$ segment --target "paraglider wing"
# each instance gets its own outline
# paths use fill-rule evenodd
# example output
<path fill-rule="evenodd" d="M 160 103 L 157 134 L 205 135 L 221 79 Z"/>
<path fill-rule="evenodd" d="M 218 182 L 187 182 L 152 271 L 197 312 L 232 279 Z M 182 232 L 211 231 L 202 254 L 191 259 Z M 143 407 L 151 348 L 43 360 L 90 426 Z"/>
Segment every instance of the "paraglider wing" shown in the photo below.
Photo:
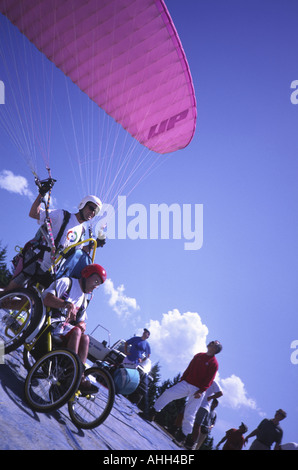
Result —
<path fill-rule="evenodd" d="M 165 5 L 162 0 L 38 0 L 0 0 L 0 11 L 41 51 L 94 101 L 118 122 L 136 139 L 151 150 L 161 153 L 167 153 L 183 148 L 188 145 L 194 134 L 196 122 L 196 106 L 194 90 L 188 64 L 177 33 Z"/>

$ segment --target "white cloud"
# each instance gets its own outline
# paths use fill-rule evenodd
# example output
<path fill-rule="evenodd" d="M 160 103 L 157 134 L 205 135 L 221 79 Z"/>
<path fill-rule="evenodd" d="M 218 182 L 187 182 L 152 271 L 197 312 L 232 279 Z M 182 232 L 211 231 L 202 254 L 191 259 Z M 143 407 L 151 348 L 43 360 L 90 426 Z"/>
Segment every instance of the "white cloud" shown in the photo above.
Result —
<path fill-rule="evenodd" d="M 177 375 L 179 372 L 183 372 L 195 354 L 201 352 L 206 351 L 206 338 L 208 334 L 208 330 L 207 326 L 203 324 L 198 313 L 192 312 L 186 312 L 181 314 L 177 308 L 163 315 L 161 321 L 155 320 L 151 320 L 147 326 L 151 333 L 150 338 L 150 344 L 155 355 L 159 357 L 161 368 L 163 364 Z"/>
<path fill-rule="evenodd" d="M 256 411 L 257 407 L 256 402 L 251 398 L 249 398 L 245 389 L 245 385 L 239 377 L 233 374 L 230 377 L 223 379 L 218 380 L 223 391 L 223 396 L 220 400 L 221 405 L 234 409 L 237 409 L 243 406 L 247 407 Z"/>
<path fill-rule="evenodd" d="M 0 188 L 7 190 L 7 191 L 26 196 L 33 200 L 33 196 L 34 197 L 28 186 L 28 181 L 24 177 L 19 175 L 15 175 L 9 170 L 3 170 L 0 174 Z"/>
<path fill-rule="evenodd" d="M 113 283 L 111 279 L 107 279 L 104 284 L 104 292 L 110 297 L 108 302 L 114 311 L 119 317 L 126 318 L 130 316 L 139 309 L 136 299 L 129 297 L 124 294 L 125 289 L 123 285 L 115 288 Z"/>
<path fill-rule="evenodd" d="M 195 354 L 206 351 L 207 345 L 208 328 L 202 321 L 200 315 L 196 312 L 188 312 L 180 313 L 178 309 L 174 309 L 162 315 L 161 321 L 157 320 L 151 320 L 145 325 L 150 331 L 150 344 L 154 361 L 156 357 L 160 364 L 162 373 L 163 366 L 169 371 L 173 371 L 173 376 L 184 371 Z M 237 409 L 244 407 L 258 411 L 261 416 L 262 414 L 258 409 L 255 400 L 249 397 L 244 384 L 240 377 L 234 374 L 222 380 L 218 373 L 216 379 L 220 385 L 223 391 L 223 397 L 220 398 L 220 404 L 228 408 Z M 116 288 L 111 280 L 108 278 L 104 285 L 105 292 L 109 297 L 109 304 L 119 317 L 126 318 L 139 309 L 136 299 L 128 297 L 124 294 L 125 290 L 123 284 Z"/>
<path fill-rule="evenodd" d="M 203 323 L 199 314 L 195 312 L 190 312 L 180 313 L 177 308 L 163 315 L 161 321 L 155 320 L 151 320 L 146 326 L 151 332 L 150 339 L 150 343 L 154 356 L 159 358 L 162 373 L 163 364 L 169 370 L 173 371 L 175 375 L 184 371 L 195 354 L 206 351 L 208 331 L 208 327 Z M 246 407 L 260 412 L 257 408 L 255 400 L 249 397 L 242 380 L 234 374 L 227 378 L 221 379 L 218 374 L 216 379 L 220 385 L 223 391 L 223 397 L 220 398 L 221 405 L 234 409 L 238 409 L 241 407 Z"/>

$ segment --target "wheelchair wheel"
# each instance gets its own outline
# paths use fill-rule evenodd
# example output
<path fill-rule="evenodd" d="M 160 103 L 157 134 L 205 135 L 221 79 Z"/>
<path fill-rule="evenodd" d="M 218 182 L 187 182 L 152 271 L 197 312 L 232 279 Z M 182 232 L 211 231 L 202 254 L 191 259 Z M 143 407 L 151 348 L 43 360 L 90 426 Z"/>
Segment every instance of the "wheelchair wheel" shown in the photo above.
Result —
<path fill-rule="evenodd" d="M 49 328 L 46 321 L 43 326 L 38 333 L 38 337 L 34 339 L 35 342 L 33 348 L 32 348 L 26 344 L 24 344 L 23 351 L 23 360 L 24 366 L 29 372 L 37 360 L 40 359 L 52 349 L 52 347 L 49 347 L 47 336 L 49 331 Z"/>
<path fill-rule="evenodd" d="M 83 372 L 83 365 L 77 354 L 67 350 L 62 349 L 60 350 L 54 350 L 46 354 L 33 365 L 26 378 L 25 383 L 25 396 L 28 403 L 31 407 L 37 411 L 43 412 L 47 412 L 55 410 L 59 408 L 69 401 L 78 388 L 82 378 Z"/>
<path fill-rule="evenodd" d="M 23 344 L 25 340 L 34 330 L 37 326 L 42 314 L 42 302 L 37 293 L 29 289 L 20 289 L 4 292 L 0 294 L 0 339 L 4 345 L 4 352 L 6 354 L 16 349 Z"/>
<path fill-rule="evenodd" d="M 103 423 L 110 413 L 114 403 L 115 395 L 115 388 L 113 380 L 109 372 L 98 367 L 91 367 L 84 372 L 85 382 L 89 382 L 91 386 L 91 391 L 79 389 L 68 404 L 68 410 L 72 421 L 79 427 L 85 429 L 91 429 L 96 427 Z"/>
<path fill-rule="evenodd" d="M 23 354 L 23 359 L 24 367 L 28 370 L 26 371 L 30 371 L 30 370 L 33 366 L 36 361 L 29 351 L 24 347 Z"/>

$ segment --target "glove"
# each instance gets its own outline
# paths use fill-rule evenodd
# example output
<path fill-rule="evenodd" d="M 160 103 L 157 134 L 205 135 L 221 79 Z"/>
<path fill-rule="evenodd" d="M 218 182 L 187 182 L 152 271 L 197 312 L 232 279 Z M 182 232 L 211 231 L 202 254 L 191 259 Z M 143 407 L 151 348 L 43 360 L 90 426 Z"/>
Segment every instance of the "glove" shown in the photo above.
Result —
<path fill-rule="evenodd" d="M 97 236 L 96 243 L 97 241 L 97 246 L 99 247 L 103 247 L 105 245 L 106 241 L 106 236 L 102 230 L 100 229 Z"/>
<path fill-rule="evenodd" d="M 53 187 L 56 180 L 49 178 L 49 179 L 42 181 L 40 181 L 38 185 L 39 189 L 39 193 L 43 198 L 47 192 L 49 192 L 52 187 Z"/>
<path fill-rule="evenodd" d="M 101 239 L 97 238 L 96 240 L 97 244 L 97 247 L 103 247 L 106 243 L 106 239 Z"/>

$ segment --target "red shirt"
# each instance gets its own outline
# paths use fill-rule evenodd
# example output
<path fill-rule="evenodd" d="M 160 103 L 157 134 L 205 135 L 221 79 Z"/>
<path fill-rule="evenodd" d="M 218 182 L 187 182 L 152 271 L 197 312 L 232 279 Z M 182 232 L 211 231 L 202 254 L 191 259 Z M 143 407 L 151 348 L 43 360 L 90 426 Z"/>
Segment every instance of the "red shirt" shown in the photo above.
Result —
<path fill-rule="evenodd" d="M 184 380 L 191 384 L 195 386 L 202 392 L 206 391 L 212 383 L 215 377 L 216 373 L 218 369 L 218 364 L 217 360 L 214 356 L 210 356 L 205 353 L 197 353 L 193 358 L 187 368 L 182 375 L 181 380 Z"/>
<path fill-rule="evenodd" d="M 223 447 L 223 450 L 241 450 L 243 446 L 245 441 L 243 436 L 240 430 L 232 428 L 226 432 L 227 441 Z"/>

